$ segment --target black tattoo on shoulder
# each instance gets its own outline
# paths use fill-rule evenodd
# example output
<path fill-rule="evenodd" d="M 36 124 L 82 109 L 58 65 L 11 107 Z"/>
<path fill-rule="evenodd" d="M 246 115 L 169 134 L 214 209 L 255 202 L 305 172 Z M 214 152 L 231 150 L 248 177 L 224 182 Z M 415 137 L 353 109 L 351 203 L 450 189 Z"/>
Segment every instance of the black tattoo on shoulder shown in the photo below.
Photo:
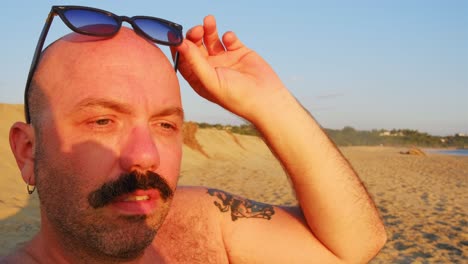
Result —
<path fill-rule="evenodd" d="M 208 189 L 208 194 L 217 198 L 222 202 L 214 201 L 214 204 L 219 208 L 221 212 L 227 212 L 231 209 L 231 217 L 234 222 L 239 218 L 261 218 L 269 220 L 271 219 L 275 212 L 273 206 L 239 197 L 233 195 L 220 190 L 214 189 Z"/>

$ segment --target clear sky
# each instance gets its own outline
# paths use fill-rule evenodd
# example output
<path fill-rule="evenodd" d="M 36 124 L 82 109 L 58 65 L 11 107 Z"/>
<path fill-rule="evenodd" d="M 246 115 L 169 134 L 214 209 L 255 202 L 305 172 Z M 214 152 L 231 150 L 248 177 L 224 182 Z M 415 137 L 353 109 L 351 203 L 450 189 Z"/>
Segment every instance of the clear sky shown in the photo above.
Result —
<path fill-rule="evenodd" d="M 436 135 L 450 135 L 456 133 L 468 133 L 468 1 L 395 0 L 391 1 L 251 1 L 240 0 L 234 1 L 210 0 L 186 1 L 121 1 L 111 0 L 89 1 L 35 1 L 12 0 L 2 2 L 0 56 L 0 103 L 22 103 L 23 89 L 36 43 L 51 5 L 80 5 L 96 7 L 122 15 L 148 15 L 168 19 L 184 26 L 184 32 L 194 25 L 200 24 L 206 14 L 216 15 L 220 31 L 233 30 L 246 45 L 255 50 L 269 62 L 292 92 L 320 123 L 323 127 L 336 129 L 351 126 L 359 130 L 405 128 L 414 129 Z M 181 77 L 183 101 L 187 119 L 200 122 L 241 124 L 242 120 L 197 96 Z M 56 16 L 46 44 L 71 31 Z"/>

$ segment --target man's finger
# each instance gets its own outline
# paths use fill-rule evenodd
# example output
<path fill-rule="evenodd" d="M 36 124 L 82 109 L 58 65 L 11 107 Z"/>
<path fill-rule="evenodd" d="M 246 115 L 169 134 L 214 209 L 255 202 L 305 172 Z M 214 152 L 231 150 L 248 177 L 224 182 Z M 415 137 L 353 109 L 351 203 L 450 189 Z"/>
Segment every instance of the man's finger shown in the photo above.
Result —
<path fill-rule="evenodd" d="M 229 31 L 231 32 L 226 32 L 223 36 L 223 42 L 225 47 L 227 51 L 232 51 L 245 47 L 245 45 L 239 40 L 235 34 L 236 33 Z"/>
<path fill-rule="evenodd" d="M 203 26 L 199 26 L 201 25 L 191 28 L 186 34 L 186 39 L 189 40 L 199 48 L 202 53 L 202 54 L 207 55 L 208 53 L 203 43 L 204 30 Z"/>
<path fill-rule="evenodd" d="M 225 50 L 224 46 L 220 40 L 217 29 L 216 22 L 214 16 L 210 15 L 204 18 L 204 34 L 203 39 L 204 43 L 209 55 L 217 55 L 224 52 Z"/>
<path fill-rule="evenodd" d="M 184 77 L 195 90 L 200 94 L 205 94 L 211 92 L 208 90 L 216 89 L 216 85 L 218 84 L 217 75 L 215 70 L 208 62 L 206 58 L 194 44 L 189 41 L 185 40 L 182 44 L 175 49 L 179 51 L 181 58 L 181 64 L 179 68 L 181 73 Z M 207 91 L 203 91 L 204 88 Z"/>

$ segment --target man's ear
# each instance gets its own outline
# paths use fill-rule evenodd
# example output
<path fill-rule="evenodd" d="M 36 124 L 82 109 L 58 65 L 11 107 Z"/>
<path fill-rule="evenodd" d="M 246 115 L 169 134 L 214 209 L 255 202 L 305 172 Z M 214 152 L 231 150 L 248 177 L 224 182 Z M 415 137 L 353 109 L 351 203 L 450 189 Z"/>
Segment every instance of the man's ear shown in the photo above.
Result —
<path fill-rule="evenodd" d="M 10 129 L 9 140 L 11 149 L 15 157 L 18 166 L 21 172 L 23 180 L 30 185 L 35 185 L 34 168 L 34 151 L 35 137 L 34 130 L 32 126 L 23 122 L 15 122 Z"/>

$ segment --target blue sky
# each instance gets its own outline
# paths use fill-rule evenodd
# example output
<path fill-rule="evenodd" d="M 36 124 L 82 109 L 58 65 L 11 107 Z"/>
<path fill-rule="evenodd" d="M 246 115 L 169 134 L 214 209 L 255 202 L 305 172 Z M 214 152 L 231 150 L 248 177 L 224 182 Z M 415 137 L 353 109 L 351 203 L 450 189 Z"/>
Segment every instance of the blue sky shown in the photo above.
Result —
<path fill-rule="evenodd" d="M 89 1 L 15 1 L 2 2 L 0 58 L 0 102 L 11 103 L 22 103 L 24 84 L 37 40 L 51 5 L 83 5 L 105 9 L 120 15 L 151 15 L 171 20 L 184 26 L 185 31 L 194 25 L 200 24 L 206 14 L 216 15 L 220 31 L 233 30 L 243 42 L 263 56 L 277 72 L 287 86 L 324 128 L 340 128 L 350 126 L 362 130 L 404 128 L 414 129 L 436 135 L 448 135 L 456 133 L 468 133 L 468 1 L 399 1 L 226 1 L 215 0 L 183 1 L 121 1 L 111 0 Z M 188 120 L 216 123 L 243 123 L 241 119 L 198 97 L 181 78 L 184 108 Z M 47 44 L 69 31 L 60 19 L 56 18 L 47 39 Z"/>

